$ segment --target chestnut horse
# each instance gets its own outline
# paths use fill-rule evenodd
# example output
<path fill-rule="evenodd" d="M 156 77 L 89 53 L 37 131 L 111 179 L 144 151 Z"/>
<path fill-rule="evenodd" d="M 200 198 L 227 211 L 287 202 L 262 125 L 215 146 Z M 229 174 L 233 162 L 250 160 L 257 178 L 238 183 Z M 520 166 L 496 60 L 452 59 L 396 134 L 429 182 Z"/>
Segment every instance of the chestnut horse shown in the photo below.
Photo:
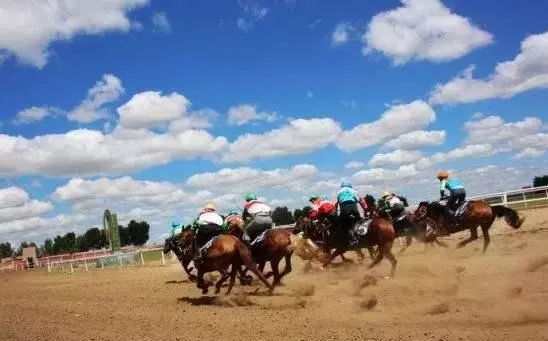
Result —
<path fill-rule="evenodd" d="M 235 282 L 236 275 L 240 270 L 243 265 L 253 272 L 262 283 L 269 289 L 267 294 L 271 295 L 275 287 L 270 285 L 266 279 L 253 263 L 249 249 L 237 238 L 231 235 L 220 235 L 215 238 L 200 262 L 195 265 L 198 273 L 197 278 L 197 287 L 202 290 L 202 294 L 207 294 L 210 283 L 204 281 L 204 274 L 210 272 L 217 271 L 221 273 L 221 277 L 215 285 L 216 289 L 215 294 L 219 293 L 222 285 L 226 280 L 230 278 L 230 280 L 226 295 L 229 295 Z M 193 257 L 196 252 L 201 252 L 197 247 L 195 240 L 195 233 L 190 229 L 186 229 L 181 232 L 180 238 L 184 255 Z M 232 267 L 229 274 L 228 267 Z"/>
<path fill-rule="evenodd" d="M 188 276 L 189 280 L 192 281 L 196 280 L 196 276 L 190 273 L 194 269 L 188 267 L 192 260 L 192 256 L 186 256 L 183 252 L 183 250 L 180 243 L 180 239 L 173 236 L 167 237 L 164 244 L 163 253 L 166 254 L 172 250 L 180 262 Z"/>
<path fill-rule="evenodd" d="M 363 236 L 359 236 L 359 247 L 371 249 L 374 246 L 378 246 L 378 252 L 376 257 L 368 267 L 369 270 L 374 267 L 386 256 L 392 265 L 391 270 L 390 277 L 394 277 L 396 268 L 397 261 L 392 252 L 392 248 L 396 235 L 394 228 L 390 220 L 382 217 L 373 217 L 369 223 L 367 233 Z M 323 261 L 323 267 L 329 265 L 334 258 L 348 250 L 348 246 L 345 240 L 340 240 L 343 238 L 338 238 L 342 233 L 340 222 L 337 220 L 330 224 L 327 220 L 323 222 L 329 224 L 328 228 L 333 232 L 329 242 L 336 249 Z M 338 237 L 334 232 L 338 232 Z M 346 230 L 343 231 L 346 235 Z"/>
<path fill-rule="evenodd" d="M 519 229 L 526 217 L 520 217 L 515 210 L 504 206 L 492 206 L 481 200 L 476 201 L 470 201 L 467 210 L 463 216 L 460 224 L 456 228 L 450 226 L 450 222 L 446 222 L 445 207 L 439 202 L 421 202 L 416 211 L 416 219 L 421 220 L 426 219 L 439 233 L 444 229 L 448 235 L 466 230 L 470 230 L 470 237 L 458 243 L 457 248 L 460 248 L 477 239 L 478 239 L 478 227 L 481 226 L 482 232 L 484 238 L 483 253 L 485 253 L 490 242 L 489 230 L 496 219 L 504 217 L 507 224 L 514 229 Z M 463 205 L 467 204 L 466 201 Z"/>
<path fill-rule="evenodd" d="M 293 252 L 291 248 L 291 235 L 293 229 L 279 228 L 275 228 L 266 232 L 267 234 L 260 248 L 251 247 L 251 251 L 253 262 L 257 264 L 259 271 L 263 272 L 266 262 L 270 262 L 271 271 L 264 276 L 267 278 L 274 276 L 272 286 L 278 285 L 283 277 L 292 271 L 291 258 Z M 243 224 L 243 219 L 239 219 L 235 218 L 229 225 L 227 233 L 233 235 L 243 241 L 244 233 Z M 279 273 L 279 264 L 282 259 L 285 259 L 285 265 L 283 271 Z M 245 268 L 241 277 L 245 277 L 246 270 Z"/>

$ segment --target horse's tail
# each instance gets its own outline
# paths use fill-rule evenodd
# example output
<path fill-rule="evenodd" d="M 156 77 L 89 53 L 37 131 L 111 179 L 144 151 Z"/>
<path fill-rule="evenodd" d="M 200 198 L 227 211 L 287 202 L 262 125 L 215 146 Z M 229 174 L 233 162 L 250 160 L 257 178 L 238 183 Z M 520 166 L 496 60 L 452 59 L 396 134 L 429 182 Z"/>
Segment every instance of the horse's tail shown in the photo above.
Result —
<path fill-rule="evenodd" d="M 289 237 L 291 242 L 286 248 L 286 252 L 291 252 L 297 254 L 301 258 L 305 260 L 311 260 L 317 253 L 320 249 L 312 240 L 308 238 L 304 238 L 302 232 L 296 235 L 292 234 Z"/>
<path fill-rule="evenodd" d="M 500 205 L 498 206 L 492 206 L 491 209 L 495 217 L 498 218 L 504 217 L 508 225 L 515 229 L 519 228 L 525 220 L 525 217 L 519 217 L 518 213 L 514 210 L 504 206 Z"/>
<path fill-rule="evenodd" d="M 274 288 L 267 280 L 261 272 L 257 268 L 253 262 L 251 252 L 242 242 L 238 241 L 237 246 L 238 251 L 242 264 L 255 274 L 260 281 L 269 289 L 268 293 L 270 294 L 273 292 Z"/>

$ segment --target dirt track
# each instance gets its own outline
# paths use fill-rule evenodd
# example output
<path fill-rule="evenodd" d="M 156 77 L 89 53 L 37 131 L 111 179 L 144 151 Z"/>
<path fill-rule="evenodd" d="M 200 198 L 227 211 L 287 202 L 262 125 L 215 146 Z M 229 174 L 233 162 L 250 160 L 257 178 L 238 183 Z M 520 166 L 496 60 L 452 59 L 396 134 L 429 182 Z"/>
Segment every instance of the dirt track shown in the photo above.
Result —
<path fill-rule="evenodd" d="M 193 284 L 188 283 L 180 265 L 173 263 L 166 267 L 156 266 L 141 268 L 95 270 L 85 273 L 47 275 L 42 271 L 0 274 L 0 340 L 277 340 L 505 340 L 548 340 L 548 208 L 526 212 L 527 220 L 521 230 L 512 230 L 501 221 L 496 223 L 490 248 L 484 257 L 481 253 L 482 238 L 457 251 L 455 238 L 449 238 L 450 249 L 431 248 L 424 254 L 424 244 L 414 243 L 399 260 L 396 279 L 383 279 L 390 269 L 387 260 L 369 274 L 364 265 L 344 265 L 322 272 L 317 269 L 303 274 L 303 264 L 294 257 L 294 270 L 272 297 L 264 296 L 265 287 L 235 287 L 234 294 L 229 297 L 203 298 Z M 257 288 L 260 294 L 250 294 Z M 364 281 L 367 274 L 373 275 Z"/>

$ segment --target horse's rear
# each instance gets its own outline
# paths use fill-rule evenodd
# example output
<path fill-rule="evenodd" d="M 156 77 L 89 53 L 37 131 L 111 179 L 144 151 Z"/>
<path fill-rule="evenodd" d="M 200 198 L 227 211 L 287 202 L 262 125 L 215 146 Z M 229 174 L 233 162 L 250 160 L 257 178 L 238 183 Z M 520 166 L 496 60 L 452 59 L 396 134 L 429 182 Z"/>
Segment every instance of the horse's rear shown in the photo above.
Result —
<path fill-rule="evenodd" d="M 374 218 L 369 225 L 367 234 L 364 239 L 369 247 L 377 245 L 378 247 L 378 251 L 376 259 L 367 267 L 370 269 L 377 265 L 386 255 L 392 266 L 390 277 L 394 276 L 396 268 L 397 261 L 392 252 L 392 247 L 397 234 L 390 220 L 381 217 L 379 218 Z"/>

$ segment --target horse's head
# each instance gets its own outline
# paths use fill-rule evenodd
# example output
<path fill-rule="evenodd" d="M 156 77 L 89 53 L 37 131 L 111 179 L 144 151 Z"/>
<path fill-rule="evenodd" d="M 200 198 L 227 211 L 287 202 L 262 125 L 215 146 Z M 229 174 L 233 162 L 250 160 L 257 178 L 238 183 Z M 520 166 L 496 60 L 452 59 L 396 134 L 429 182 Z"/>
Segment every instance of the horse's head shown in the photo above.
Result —
<path fill-rule="evenodd" d="M 194 233 L 191 229 L 186 229 L 181 232 L 181 233 L 179 237 L 179 243 L 183 253 L 186 256 L 193 253 L 195 249 L 196 245 L 194 241 L 195 234 Z"/>
<path fill-rule="evenodd" d="M 176 250 L 175 245 L 174 238 L 173 236 L 169 236 L 169 237 L 165 239 L 163 251 L 164 254 L 166 254 L 171 251 L 175 251 Z"/>
<path fill-rule="evenodd" d="M 420 202 L 417 208 L 414 213 L 414 218 L 418 220 L 422 220 L 423 219 L 428 215 L 430 203 L 426 201 L 421 201 L 423 202 Z"/>
<path fill-rule="evenodd" d="M 227 217 L 228 221 L 227 234 L 233 235 L 234 236 L 240 239 L 243 237 L 244 230 L 244 226 L 245 224 L 243 219 L 242 216 L 236 215 L 235 215 Z"/>

